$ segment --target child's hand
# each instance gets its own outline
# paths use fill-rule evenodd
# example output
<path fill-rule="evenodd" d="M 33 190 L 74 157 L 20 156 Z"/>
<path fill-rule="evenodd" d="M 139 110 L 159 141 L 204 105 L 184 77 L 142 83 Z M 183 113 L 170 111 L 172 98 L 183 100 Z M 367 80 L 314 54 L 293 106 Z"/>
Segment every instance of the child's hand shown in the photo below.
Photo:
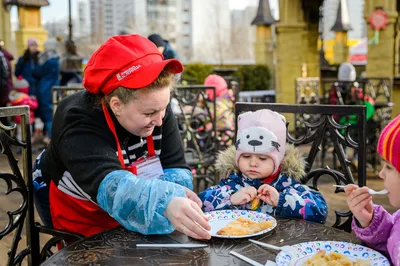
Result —
<path fill-rule="evenodd" d="M 368 191 L 368 187 L 364 187 L 360 188 L 357 186 L 352 184 L 348 184 L 344 189 L 347 196 L 347 203 L 351 211 L 362 227 L 364 228 L 368 227 L 372 220 L 373 216 L 373 208 L 372 197 Z"/>
<path fill-rule="evenodd" d="M 262 200 L 268 204 L 272 206 L 277 207 L 280 195 L 278 191 L 273 187 L 267 184 L 263 184 L 265 185 L 260 186 L 258 190 L 258 198 Z"/>
<path fill-rule="evenodd" d="M 230 200 L 232 205 L 240 205 L 245 204 L 253 200 L 257 195 L 257 190 L 253 187 L 246 187 L 231 195 Z"/>

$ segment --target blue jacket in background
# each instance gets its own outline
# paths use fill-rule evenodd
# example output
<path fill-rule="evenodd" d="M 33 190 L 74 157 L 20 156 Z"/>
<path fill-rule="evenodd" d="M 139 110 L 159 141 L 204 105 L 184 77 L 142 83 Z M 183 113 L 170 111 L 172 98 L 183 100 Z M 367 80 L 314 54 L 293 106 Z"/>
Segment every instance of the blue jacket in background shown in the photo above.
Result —
<path fill-rule="evenodd" d="M 165 44 L 164 45 L 164 50 L 163 52 L 164 60 L 171 59 L 179 59 L 178 53 L 173 49 L 169 43 L 169 42 L 164 40 Z"/>
<path fill-rule="evenodd" d="M 30 87 L 29 92 L 30 95 L 35 95 L 36 91 L 37 84 L 37 80 L 33 75 L 33 74 L 38 66 L 38 63 L 36 63 L 31 59 L 28 61 L 24 61 L 23 57 L 20 57 L 17 62 L 17 63 L 15 67 L 15 77 L 22 76 L 28 81 Z"/>
<path fill-rule="evenodd" d="M 59 58 L 55 58 L 53 57 L 44 62 L 42 65 L 38 65 L 34 72 L 34 76 L 39 80 L 37 85 L 36 94 L 39 103 L 39 107 L 38 111 L 41 119 L 44 123 L 51 123 L 53 114 L 52 105 L 52 87 L 59 84 L 59 79 L 60 67 Z"/>

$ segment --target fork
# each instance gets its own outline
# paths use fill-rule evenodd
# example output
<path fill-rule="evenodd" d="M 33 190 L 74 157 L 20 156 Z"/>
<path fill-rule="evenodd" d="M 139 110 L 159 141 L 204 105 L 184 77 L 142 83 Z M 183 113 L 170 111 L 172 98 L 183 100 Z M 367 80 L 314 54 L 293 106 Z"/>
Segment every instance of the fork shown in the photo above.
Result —
<path fill-rule="evenodd" d="M 387 189 L 379 190 L 381 191 L 376 191 L 372 189 L 368 189 L 369 193 L 369 194 L 374 195 L 383 195 L 388 193 L 388 190 Z M 343 188 L 346 186 L 344 185 L 332 185 L 335 187 L 339 188 Z"/>
<path fill-rule="evenodd" d="M 289 246 L 277 246 L 269 244 L 254 240 L 250 239 L 248 240 L 253 243 L 270 249 L 280 251 L 284 251 L 289 254 L 295 253 L 296 251 L 293 247 Z"/>
<path fill-rule="evenodd" d="M 272 261 L 268 260 L 267 261 L 264 265 L 253 260 L 249 258 L 234 251 L 230 251 L 230 254 L 235 256 L 244 261 L 250 264 L 250 265 L 257 266 L 276 266 L 276 263 Z"/>

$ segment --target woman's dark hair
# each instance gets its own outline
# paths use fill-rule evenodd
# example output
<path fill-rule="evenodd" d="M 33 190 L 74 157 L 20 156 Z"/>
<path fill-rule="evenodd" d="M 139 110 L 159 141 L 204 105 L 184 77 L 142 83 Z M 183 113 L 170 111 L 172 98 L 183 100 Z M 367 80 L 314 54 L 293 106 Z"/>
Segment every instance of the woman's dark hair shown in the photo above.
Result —
<path fill-rule="evenodd" d="M 23 61 L 25 62 L 29 62 L 27 61 L 31 60 L 35 63 L 39 62 L 38 61 L 38 57 L 39 53 L 38 51 L 34 53 L 30 53 L 29 49 L 30 48 L 26 49 L 23 55 Z"/>

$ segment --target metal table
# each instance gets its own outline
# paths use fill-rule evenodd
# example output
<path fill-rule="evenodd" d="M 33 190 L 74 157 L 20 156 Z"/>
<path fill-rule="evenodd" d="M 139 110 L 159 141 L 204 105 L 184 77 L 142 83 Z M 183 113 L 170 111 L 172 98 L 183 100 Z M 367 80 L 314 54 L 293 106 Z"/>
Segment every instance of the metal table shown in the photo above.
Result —
<path fill-rule="evenodd" d="M 136 248 L 136 244 L 141 243 L 202 243 L 177 232 L 167 235 L 155 235 L 145 236 L 120 227 L 85 238 L 61 250 L 41 265 L 54 265 L 116 265 L 120 266 L 127 265 L 215 265 L 219 266 L 230 265 L 249 265 L 228 253 L 233 250 L 263 264 L 269 259 L 274 261 L 277 253 L 251 243 L 247 238 L 239 239 L 223 239 L 213 238 L 205 243 L 209 244 L 208 248 L 187 249 L 150 249 Z M 271 232 L 253 239 L 272 244 L 281 245 L 290 245 L 302 242 L 324 240 L 331 240 L 361 243 L 353 235 L 329 226 L 305 221 L 277 218 L 278 226 Z"/>

